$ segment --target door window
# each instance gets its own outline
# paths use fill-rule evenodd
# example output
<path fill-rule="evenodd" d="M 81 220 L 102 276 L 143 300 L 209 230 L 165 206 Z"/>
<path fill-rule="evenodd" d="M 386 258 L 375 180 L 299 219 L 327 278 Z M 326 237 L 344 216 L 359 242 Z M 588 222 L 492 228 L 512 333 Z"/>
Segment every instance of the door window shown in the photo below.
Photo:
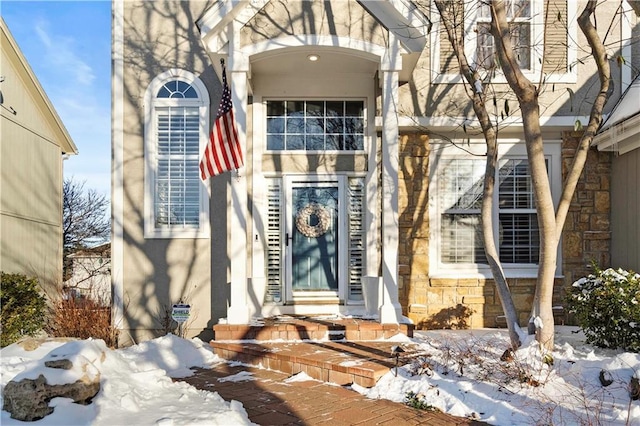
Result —
<path fill-rule="evenodd" d="M 321 291 L 338 292 L 338 281 L 337 277 L 339 248 L 338 243 L 339 236 L 338 223 L 339 189 L 337 185 L 308 186 L 292 187 L 292 233 L 291 237 L 292 279 L 292 290 L 294 294 Z"/>

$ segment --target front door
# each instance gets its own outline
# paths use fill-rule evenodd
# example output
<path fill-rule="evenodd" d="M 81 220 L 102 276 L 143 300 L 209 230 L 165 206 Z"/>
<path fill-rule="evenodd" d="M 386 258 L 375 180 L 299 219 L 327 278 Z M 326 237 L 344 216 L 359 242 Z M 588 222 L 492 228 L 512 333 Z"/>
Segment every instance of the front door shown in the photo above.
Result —
<path fill-rule="evenodd" d="M 287 240 L 286 273 L 286 297 L 288 303 L 321 301 L 328 302 L 340 300 L 343 287 L 341 261 L 343 257 L 341 240 L 345 228 L 341 203 L 344 183 L 344 179 L 340 177 L 326 179 L 305 177 L 301 178 L 287 178 L 286 197 L 287 213 L 286 236 Z"/>

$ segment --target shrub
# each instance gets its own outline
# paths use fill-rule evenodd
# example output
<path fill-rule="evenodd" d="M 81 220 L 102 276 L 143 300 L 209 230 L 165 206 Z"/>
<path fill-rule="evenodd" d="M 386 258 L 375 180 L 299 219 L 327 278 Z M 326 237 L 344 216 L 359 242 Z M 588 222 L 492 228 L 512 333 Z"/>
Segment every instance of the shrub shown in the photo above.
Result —
<path fill-rule="evenodd" d="M 112 347 L 117 347 L 117 332 L 111 323 L 111 309 L 109 305 L 106 305 L 90 297 L 70 297 L 62 296 L 57 298 L 51 305 L 49 311 L 48 319 L 45 330 L 48 334 L 54 337 L 72 337 L 80 339 L 84 339 L 91 338 L 104 340 L 107 346 Z"/>
<path fill-rule="evenodd" d="M 414 408 L 421 410 L 432 411 L 440 411 L 438 408 L 430 404 L 425 400 L 423 395 L 414 393 L 413 391 L 408 391 L 405 395 L 405 405 Z"/>
<path fill-rule="evenodd" d="M 621 348 L 628 351 L 640 352 L 640 274 L 620 269 L 616 270 L 610 268 L 603 271 L 598 269 L 592 274 L 575 282 L 570 290 L 568 301 L 570 312 L 574 314 L 578 325 L 583 329 L 588 343 L 605 348 Z"/>
<path fill-rule="evenodd" d="M 41 331 L 44 323 L 46 303 L 45 297 L 40 292 L 38 280 L 21 274 L 12 274 L 1 272 L 0 293 L 0 347 L 4 347 L 15 342 L 24 336 L 32 336 Z"/>

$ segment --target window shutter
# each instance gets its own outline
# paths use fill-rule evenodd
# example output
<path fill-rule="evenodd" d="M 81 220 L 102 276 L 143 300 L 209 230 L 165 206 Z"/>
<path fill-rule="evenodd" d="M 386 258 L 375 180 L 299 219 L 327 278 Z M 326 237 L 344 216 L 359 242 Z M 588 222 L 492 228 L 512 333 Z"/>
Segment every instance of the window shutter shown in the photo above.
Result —
<path fill-rule="evenodd" d="M 442 74 L 459 74 L 459 62 L 455 55 L 452 44 L 450 43 L 444 23 L 440 22 L 439 29 L 439 37 L 440 41 L 439 46 L 439 61 L 440 67 L 438 71 Z M 462 31 L 465 25 L 464 16 L 464 2 L 460 0 L 456 0 L 449 5 L 449 10 L 455 26 L 458 33 Z M 437 19 L 441 19 L 439 15 Z"/>
<path fill-rule="evenodd" d="M 364 270 L 365 248 L 364 210 L 365 190 L 363 178 L 351 178 L 348 185 L 349 197 L 348 231 L 349 237 L 349 269 L 348 267 L 349 280 L 348 299 L 354 301 L 359 301 L 363 300 L 361 279 Z"/>
<path fill-rule="evenodd" d="M 546 25 L 547 30 L 544 57 L 544 73 L 562 74 L 568 72 L 567 53 L 568 48 L 567 9 L 567 0 L 551 0 L 545 3 L 545 7 L 549 7 L 548 16 L 549 21 Z"/>
<path fill-rule="evenodd" d="M 267 197 L 267 213 L 266 236 L 267 245 L 266 258 L 266 264 L 267 286 L 265 297 L 265 302 L 272 303 L 282 303 L 282 272 L 283 268 L 282 255 L 282 187 L 280 179 L 273 179 L 268 182 Z"/>

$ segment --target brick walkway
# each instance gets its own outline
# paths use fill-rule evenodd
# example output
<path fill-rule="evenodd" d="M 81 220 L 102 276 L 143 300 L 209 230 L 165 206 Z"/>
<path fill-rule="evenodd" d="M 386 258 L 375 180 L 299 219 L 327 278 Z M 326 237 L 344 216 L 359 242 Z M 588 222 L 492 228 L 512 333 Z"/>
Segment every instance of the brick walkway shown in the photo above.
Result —
<path fill-rule="evenodd" d="M 447 415 L 443 413 L 423 411 L 411 408 L 406 405 L 385 400 L 372 400 L 341 386 L 315 381 L 285 381 L 290 375 L 278 371 L 255 368 L 236 364 L 222 363 L 210 369 L 197 369 L 195 375 L 181 380 L 189 383 L 199 389 L 218 392 L 225 400 L 237 400 L 243 404 L 252 422 L 261 425 L 391 425 L 395 426 L 410 425 L 432 425 L 443 426 L 466 425 L 483 425 L 484 423 Z M 235 378 L 225 379 L 236 374 Z"/>

